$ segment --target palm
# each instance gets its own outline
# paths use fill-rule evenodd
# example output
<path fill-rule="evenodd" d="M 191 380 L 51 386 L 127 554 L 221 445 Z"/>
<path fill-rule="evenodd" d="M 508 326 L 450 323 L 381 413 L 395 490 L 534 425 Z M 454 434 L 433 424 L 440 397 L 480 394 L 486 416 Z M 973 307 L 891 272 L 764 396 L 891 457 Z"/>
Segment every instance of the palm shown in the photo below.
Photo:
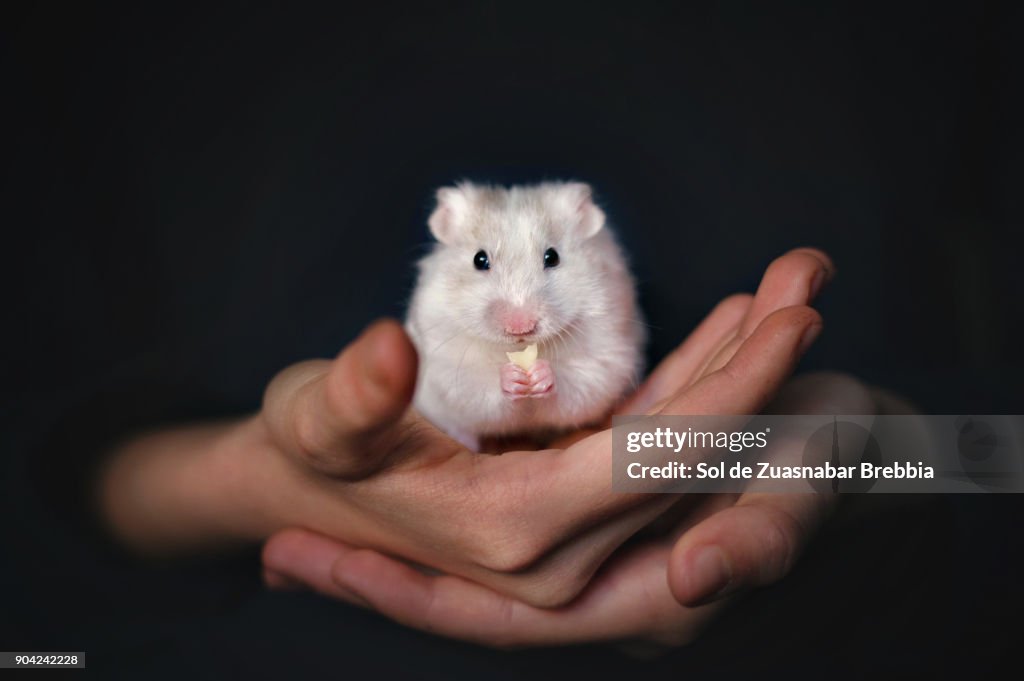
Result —
<path fill-rule="evenodd" d="M 823 514 L 821 503 L 788 497 L 718 496 L 689 510 L 662 535 L 618 548 L 680 500 L 676 495 L 619 495 L 609 491 L 607 473 L 611 466 L 610 431 L 585 428 L 559 437 L 545 450 L 498 448 L 505 454 L 497 457 L 466 451 L 412 413 L 405 416 L 420 452 L 436 447 L 436 454 L 402 457 L 378 483 L 394 493 L 424 483 L 428 489 L 443 489 L 461 476 L 470 483 L 457 487 L 470 498 L 463 508 L 498 509 L 467 521 L 514 550 L 483 561 L 459 561 L 457 544 L 433 556 L 390 551 L 443 569 L 450 574 L 431 577 L 383 554 L 299 531 L 285 532 L 269 542 L 264 561 L 270 570 L 292 576 L 330 595 L 371 606 L 407 624 L 496 645 L 508 645 L 635 637 L 675 642 L 682 632 L 693 632 L 713 608 L 680 606 L 720 595 L 739 585 L 776 578 L 787 570 L 804 538 Z M 759 413 L 780 388 L 820 326 L 816 313 L 806 307 L 832 269 L 827 257 L 816 251 L 801 248 L 773 262 L 755 296 L 734 296 L 723 302 L 617 411 L 621 413 L 740 414 Z M 706 567 L 694 563 L 703 548 L 724 543 L 730 549 L 735 573 L 724 585 L 708 577 Z M 768 569 L 756 569 L 763 536 L 774 540 L 783 552 Z M 398 495 L 395 520 L 413 511 Z M 811 410 L 817 396 L 805 390 L 799 403 Z M 439 518 L 429 518 L 421 528 L 436 535 Z M 851 390 L 851 404 L 862 398 L 862 392 Z"/>

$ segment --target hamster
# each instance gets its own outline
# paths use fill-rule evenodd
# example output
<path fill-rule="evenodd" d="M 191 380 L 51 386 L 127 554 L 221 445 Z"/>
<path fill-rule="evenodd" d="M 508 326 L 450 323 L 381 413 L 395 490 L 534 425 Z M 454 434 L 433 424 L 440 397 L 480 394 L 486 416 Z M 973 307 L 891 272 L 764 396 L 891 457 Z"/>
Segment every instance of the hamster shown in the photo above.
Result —
<path fill-rule="evenodd" d="M 605 214 L 593 201 L 590 185 L 576 182 L 550 182 L 530 186 L 494 187 L 465 182 L 437 190 L 437 204 L 427 222 L 437 244 L 418 264 L 418 278 L 408 308 L 406 328 L 420 356 L 414 406 L 434 424 L 470 448 L 477 451 L 482 437 L 529 436 L 542 437 L 600 421 L 639 379 L 646 333 L 626 259 L 605 221 Z M 536 360 L 527 370 L 506 353 L 523 350 L 536 345 Z"/>

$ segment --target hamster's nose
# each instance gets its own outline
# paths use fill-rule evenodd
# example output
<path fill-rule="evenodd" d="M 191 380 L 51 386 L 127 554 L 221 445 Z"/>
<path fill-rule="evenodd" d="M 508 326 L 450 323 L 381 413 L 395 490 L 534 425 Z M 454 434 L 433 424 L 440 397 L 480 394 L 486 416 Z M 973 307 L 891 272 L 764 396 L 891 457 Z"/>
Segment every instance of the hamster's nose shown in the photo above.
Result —
<path fill-rule="evenodd" d="M 536 330 L 537 324 L 537 320 L 536 315 L 529 311 L 521 308 L 514 308 L 510 307 L 503 310 L 499 313 L 499 320 L 503 327 L 506 334 L 517 336 L 521 336 L 531 334 Z"/>

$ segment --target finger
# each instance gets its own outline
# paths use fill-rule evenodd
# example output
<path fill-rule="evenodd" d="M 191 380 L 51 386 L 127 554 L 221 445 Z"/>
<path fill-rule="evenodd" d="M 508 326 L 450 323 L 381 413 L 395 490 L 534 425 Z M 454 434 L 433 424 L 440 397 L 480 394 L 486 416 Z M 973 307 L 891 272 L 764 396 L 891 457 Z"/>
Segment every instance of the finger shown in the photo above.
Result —
<path fill-rule="evenodd" d="M 829 257 L 820 250 L 809 248 L 799 248 L 791 251 L 778 258 L 769 265 L 755 296 L 747 298 L 743 315 L 730 326 L 724 326 L 719 333 L 704 335 L 701 352 L 691 355 L 696 365 L 689 367 L 686 384 L 676 386 L 677 391 L 700 377 L 721 369 L 733 356 L 742 344 L 765 318 L 776 310 L 791 306 L 807 305 L 817 296 L 824 284 L 834 276 L 835 269 Z M 658 411 L 671 396 L 673 392 L 665 390 L 659 399 L 646 406 L 654 406 L 653 411 Z"/>
<path fill-rule="evenodd" d="M 535 608 L 458 577 L 426 575 L 404 564 L 372 551 L 358 551 L 347 555 L 335 563 L 331 576 L 346 590 L 357 594 L 382 614 L 407 626 L 451 637 L 497 647 L 547 646 L 638 637 L 687 637 L 698 623 L 706 619 L 711 610 L 694 611 L 683 607 L 671 596 L 665 577 L 669 547 L 650 544 L 632 550 L 612 561 L 579 598 L 568 606 L 552 609 Z"/>
<path fill-rule="evenodd" d="M 771 494 L 748 492 L 740 497 L 735 506 L 720 512 L 699 523 L 685 533 L 673 552 L 670 567 L 670 584 L 676 597 L 686 604 L 706 602 L 746 586 L 773 582 L 787 573 L 804 543 L 838 498 L 831 495 L 801 494 Z M 871 393 L 863 384 L 849 376 L 823 372 L 799 377 L 788 382 L 771 406 L 777 413 L 790 414 L 869 414 L 875 412 Z M 799 457 L 798 449 L 781 455 Z"/>
<path fill-rule="evenodd" d="M 808 306 L 794 306 L 778 310 L 769 315 L 738 348 L 729 361 L 721 368 L 707 375 L 667 404 L 661 413 L 698 415 L 703 414 L 756 414 L 760 412 L 793 371 L 798 361 L 821 332 L 822 326 L 821 316 Z"/>
<path fill-rule="evenodd" d="M 802 355 L 822 330 L 821 316 L 811 308 L 796 306 L 777 311 L 764 320 L 723 368 L 703 378 L 671 400 L 662 410 L 661 414 L 700 415 L 747 415 L 760 413 L 790 375 Z M 576 501 L 574 513 L 560 512 L 563 526 L 578 529 L 586 524 L 649 500 L 651 495 L 612 492 L 608 484 L 608 471 L 612 469 L 612 430 L 603 430 L 576 444 L 571 456 L 562 456 L 557 452 L 536 452 L 524 463 L 534 488 L 551 492 L 540 495 L 531 510 L 541 516 L 551 513 L 550 506 L 568 493 Z M 495 462 L 495 466 L 511 465 L 521 458 Z"/>
<path fill-rule="evenodd" d="M 799 305 L 807 305 L 815 299 L 826 282 L 834 276 L 835 269 L 830 258 L 822 251 L 811 248 L 799 248 L 788 252 L 774 260 L 767 268 L 745 318 L 740 327 L 740 336 L 746 338 L 771 313 L 784 307 Z"/>
<path fill-rule="evenodd" d="M 788 252 L 771 263 L 767 269 L 756 294 L 734 336 L 723 341 L 715 352 L 711 354 L 699 374 L 705 375 L 721 368 L 727 363 L 750 334 L 767 316 L 776 310 L 791 306 L 808 305 L 816 298 L 822 288 L 834 275 L 834 267 L 827 255 L 817 249 L 801 248 Z"/>
<path fill-rule="evenodd" d="M 761 322 L 726 365 L 679 393 L 661 412 L 665 414 L 745 415 L 759 413 L 791 373 L 799 359 L 821 330 L 821 317 L 809 307 L 794 306 L 774 312 Z M 608 515 L 643 503 L 648 495 L 615 493 L 608 487 L 607 472 L 612 466 L 611 430 L 604 430 L 576 443 L 572 456 L 562 456 L 557 452 L 539 452 L 531 454 L 525 466 L 519 465 L 519 479 L 529 480 L 531 496 L 539 501 L 528 506 L 526 513 L 541 518 L 560 518 L 558 530 L 571 530 L 571 536 L 607 519 Z M 485 463 L 476 467 L 477 476 L 489 469 L 506 469 L 521 462 L 523 458 L 505 456 L 491 466 Z M 559 501 L 567 496 L 577 501 L 569 513 Z"/>
<path fill-rule="evenodd" d="M 307 362 L 286 369 L 271 382 L 264 399 L 264 413 L 273 434 L 287 450 L 296 453 L 317 469 L 333 475 L 343 476 L 364 474 L 382 462 L 373 458 L 374 451 L 384 453 L 391 449 L 382 442 L 396 435 L 395 423 L 404 415 L 411 400 L 415 384 L 417 362 L 415 350 L 401 326 L 395 320 L 381 320 L 371 325 L 334 360 Z"/>
<path fill-rule="evenodd" d="M 673 549 L 669 560 L 668 582 L 673 595 L 681 604 L 693 606 L 715 601 L 744 587 L 769 584 L 779 580 L 790 571 L 806 541 L 826 514 L 830 499 L 821 495 L 811 494 L 746 494 L 733 507 L 717 513 L 686 532 Z"/>
<path fill-rule="evenodd" d="M 279 531 L 265 543 L 262 553 L 262 561 L 264 569 L 264 580 L 271 589 L 292 589 L 302 585 L 325 595 L 357 605 L 365 606 L 365 602 L 331 578 L 332 567 L 339 558 L 353 552 L 352 548 L 343 543 L 304 529 L 294 528 Z"/>
<path fill-rule="evenodd" d="M 709 355 L 718 347 L 724 337 L 734 334 L 738 326 L 746 315 L 754 296 L 747 294 L 736 294 L 721 301 L 681 345 L 666 357 L 651 374 L 637 392 L 626 402 L 617 409 L 618 413 L 644 413 L 651 407 L 686 387 L 709 359 Z"/>

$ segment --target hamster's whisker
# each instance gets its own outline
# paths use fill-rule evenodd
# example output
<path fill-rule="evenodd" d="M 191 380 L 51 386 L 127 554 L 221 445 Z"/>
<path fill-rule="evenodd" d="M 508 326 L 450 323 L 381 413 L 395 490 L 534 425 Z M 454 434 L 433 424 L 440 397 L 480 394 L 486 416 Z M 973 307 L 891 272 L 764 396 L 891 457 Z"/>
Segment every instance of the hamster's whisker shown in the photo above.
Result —
<path fill-rule="evenodd" d="M 430 350 L 427 354 L 433 354 L 437 352 L 440 348 L 452 340 L 458 337 L 464 333 L 462 329 L 460 329 L 437 345 Z"/>
<path fill-rule="evenodd" d="M 555 338 L 556 342 L 556 347 L 559 346 L 564 350 L 568 351 L 569 345 L 569 336 L 570 330 L 568 326 L 565 326 L 560 329 Z"/>
<path fill-rule="evenodd" d="M 443 319 L 432 325 L 419 329 L 419 333 L 424 334 L 424 335 L 437 328 L 451 323 L 452 321 L 463 322 L 471 320 L 472 316 L 471 312 L 466 312 L 451 318 Z"/>
<path fill-rule="evenodd" d="M 413 402 L 443 430 L 469 441 L 494 432 L 547 436 L 548 431 L 574 427 L 588 414 L 611 407 L 615 394 L 637 384 L 628 370 L 640 364 L 642 326 L 650 327 L 637 307 L 636 284 L 614 235 L 605 228 L 605 212 L 594 203 L 589 184 L 552 181 L 513 187 L 473 184 L 467 180 L 437 191 L 437 204 L 427 222 L 438 241 L 405 249 L 405 257 L 422 252 L 414 290 L 408 295 L 407 327 L 421 361 Z M 507 382 L 514 377 L 508 356 L 525 348 L 554 373 L 563 389 L 552 393 L 544 403 L 518 402 L 523 391 Z M 571 262 L 579 264 L 550 273 L 541 271 L 538 256 L 542 251 L 544 270 Z M 533 318 L 533 328 L 524 332 Z"/>
<path fill-rule="evenodd" d="M 576 333 L 578 329 L 578 322 L 574 320 L 560 330 L 556 336 L 556 343 L 560 343 L 562 348 L 568 353 L 570 343 L 576 339 Z"/>
<path fill-rule="evenodd" d="M 553 338 L 553 349 L 557 352 L 560 350 L 568 350 L 568 343 L 565 336 L 566 332 L 566 327 L 563 327 L 557 332 Z"/>

